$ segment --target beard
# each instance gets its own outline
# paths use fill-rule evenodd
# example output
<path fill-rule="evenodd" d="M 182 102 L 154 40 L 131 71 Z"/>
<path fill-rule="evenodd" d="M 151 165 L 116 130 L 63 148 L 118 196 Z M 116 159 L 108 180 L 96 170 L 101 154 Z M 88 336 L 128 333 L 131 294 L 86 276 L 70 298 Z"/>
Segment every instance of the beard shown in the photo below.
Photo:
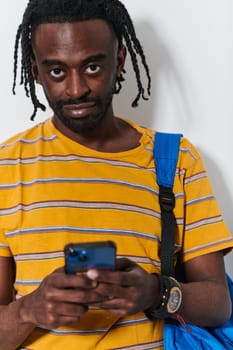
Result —
<path fill-rule="evenodd" d="M 104 98 L 96 97 L 90 98 L 86 97 L 78 99 L 59 100 L 55 102 L 50 101 L 48 97 L 47 98 L 49 104 L 54 113 L 58 118 L 67 128 L 76 133 L 82 134 L 93 130 L 100 125 L 106 114 L 108 109 L 112 102 L 113 96 L 113 91 L 110 91 Z M 83 118 L 72 118 L 67 116 L 63 111 L 63 107 L 66 105 L 72 105 L 82 103 L 86 103 L 91 102 L 95 103 L 95 109 L 98 111 Z"/>

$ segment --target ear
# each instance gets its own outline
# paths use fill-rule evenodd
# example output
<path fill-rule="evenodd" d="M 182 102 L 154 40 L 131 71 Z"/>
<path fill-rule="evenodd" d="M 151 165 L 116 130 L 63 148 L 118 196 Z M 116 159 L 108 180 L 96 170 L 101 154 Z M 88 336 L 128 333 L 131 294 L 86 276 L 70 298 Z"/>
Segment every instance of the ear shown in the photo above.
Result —
<path fill-rule="evenodd" d="M 33 77 L 36 82 L 36 83 L 41 84 L 41 81 L 40 76 L 38 70 L 38 68 L 36 62 L 34 58 L 31 58 L 31 70 Z"/>
<path fill-rule="evenodd" d="M 117 64 L 117 75 L 120 76 L 124 68 L 124 66 L 127 54 L 127 50 L 126 50 L 125 46 L 122 45 L 119 49 L 118 51 Z"/>

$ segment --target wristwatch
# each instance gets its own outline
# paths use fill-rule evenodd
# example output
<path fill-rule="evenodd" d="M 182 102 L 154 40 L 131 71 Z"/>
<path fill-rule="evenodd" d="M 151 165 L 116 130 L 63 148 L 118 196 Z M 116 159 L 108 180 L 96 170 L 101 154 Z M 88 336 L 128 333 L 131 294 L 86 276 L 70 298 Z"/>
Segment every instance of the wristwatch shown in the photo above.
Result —
<path fill-rule="evenodd" d="M 181 288 L 179 282 L 175 278 L 166 276 L 157 275 L 160 283 L 160 290 L 159 305 L 158 302 L 153 306 L 146 310 L 145 311 L 146 316 L 151 320 L 154 320 L 158 318 L 166 318 L 171 316 L 176 313 L 179 309 L 182 301 L 182 293 Z"/>
<path fill-rule="evenodd" d="M 181 304 L 182 300 L 182 292 L 179 283 L 173 277 L 169 277 L 170 281 L 173 282 L 173 285 L 172 282 L 170 288 L 169 293 L 169 295 L 167 303 L 167 311 L 169 314 L 173 314 L 177 312 Z"/>

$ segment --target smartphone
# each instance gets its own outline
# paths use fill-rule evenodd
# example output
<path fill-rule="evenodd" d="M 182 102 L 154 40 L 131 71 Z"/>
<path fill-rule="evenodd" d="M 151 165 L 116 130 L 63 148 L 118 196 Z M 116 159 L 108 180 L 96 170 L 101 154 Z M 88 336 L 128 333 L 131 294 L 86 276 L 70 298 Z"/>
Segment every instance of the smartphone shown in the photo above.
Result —
<path fill-rule="evenodd" d="M 65 269 L 67 274 L 75 274 L 84 272 L 92 268 L 103 269 L 114 271 L 115 267 L 116 251 L 116 244 L 112 241 L 97 241 L 99 242 L 79 243 L 71 243 L 66 245 L 64 249 L 65 261 Z"/>

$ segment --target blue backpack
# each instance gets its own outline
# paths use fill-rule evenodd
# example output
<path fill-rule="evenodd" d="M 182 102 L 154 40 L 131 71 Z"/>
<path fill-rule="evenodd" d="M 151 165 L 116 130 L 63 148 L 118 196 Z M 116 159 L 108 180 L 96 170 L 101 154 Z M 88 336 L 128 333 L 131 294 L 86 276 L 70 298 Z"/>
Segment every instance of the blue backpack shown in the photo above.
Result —
<path fill-rule="evenodd" d="M 176 220 L 173 211 L 175 204 L 175 197 L 173 193 L 173 187 L 177 161 L 178 159 L 181 134 L 173 134 L 157 132 L 155 136 L 154 149 L 154 155 L 157 179 L 159 187 L 159 200 L 161 212 L 162 235 L 160 252 L 161 266 L 161 274 L 171 276 L 175 275 L 173 260 L 174 243 L 176 227 Z M 228 275 L 226 275 L 232 302 L 232 312 L 230 320 L 223 326 L 219 328 L 207 328 L 195 326 L 188 324 L 189 333 L 180 323 L 173 323 L 165 322 L 164 331 L 164 349 L 169 350 L 173 349 L 178 350 L 190 349 L 195 350 L 233 350 L 233 282 Z"/>

